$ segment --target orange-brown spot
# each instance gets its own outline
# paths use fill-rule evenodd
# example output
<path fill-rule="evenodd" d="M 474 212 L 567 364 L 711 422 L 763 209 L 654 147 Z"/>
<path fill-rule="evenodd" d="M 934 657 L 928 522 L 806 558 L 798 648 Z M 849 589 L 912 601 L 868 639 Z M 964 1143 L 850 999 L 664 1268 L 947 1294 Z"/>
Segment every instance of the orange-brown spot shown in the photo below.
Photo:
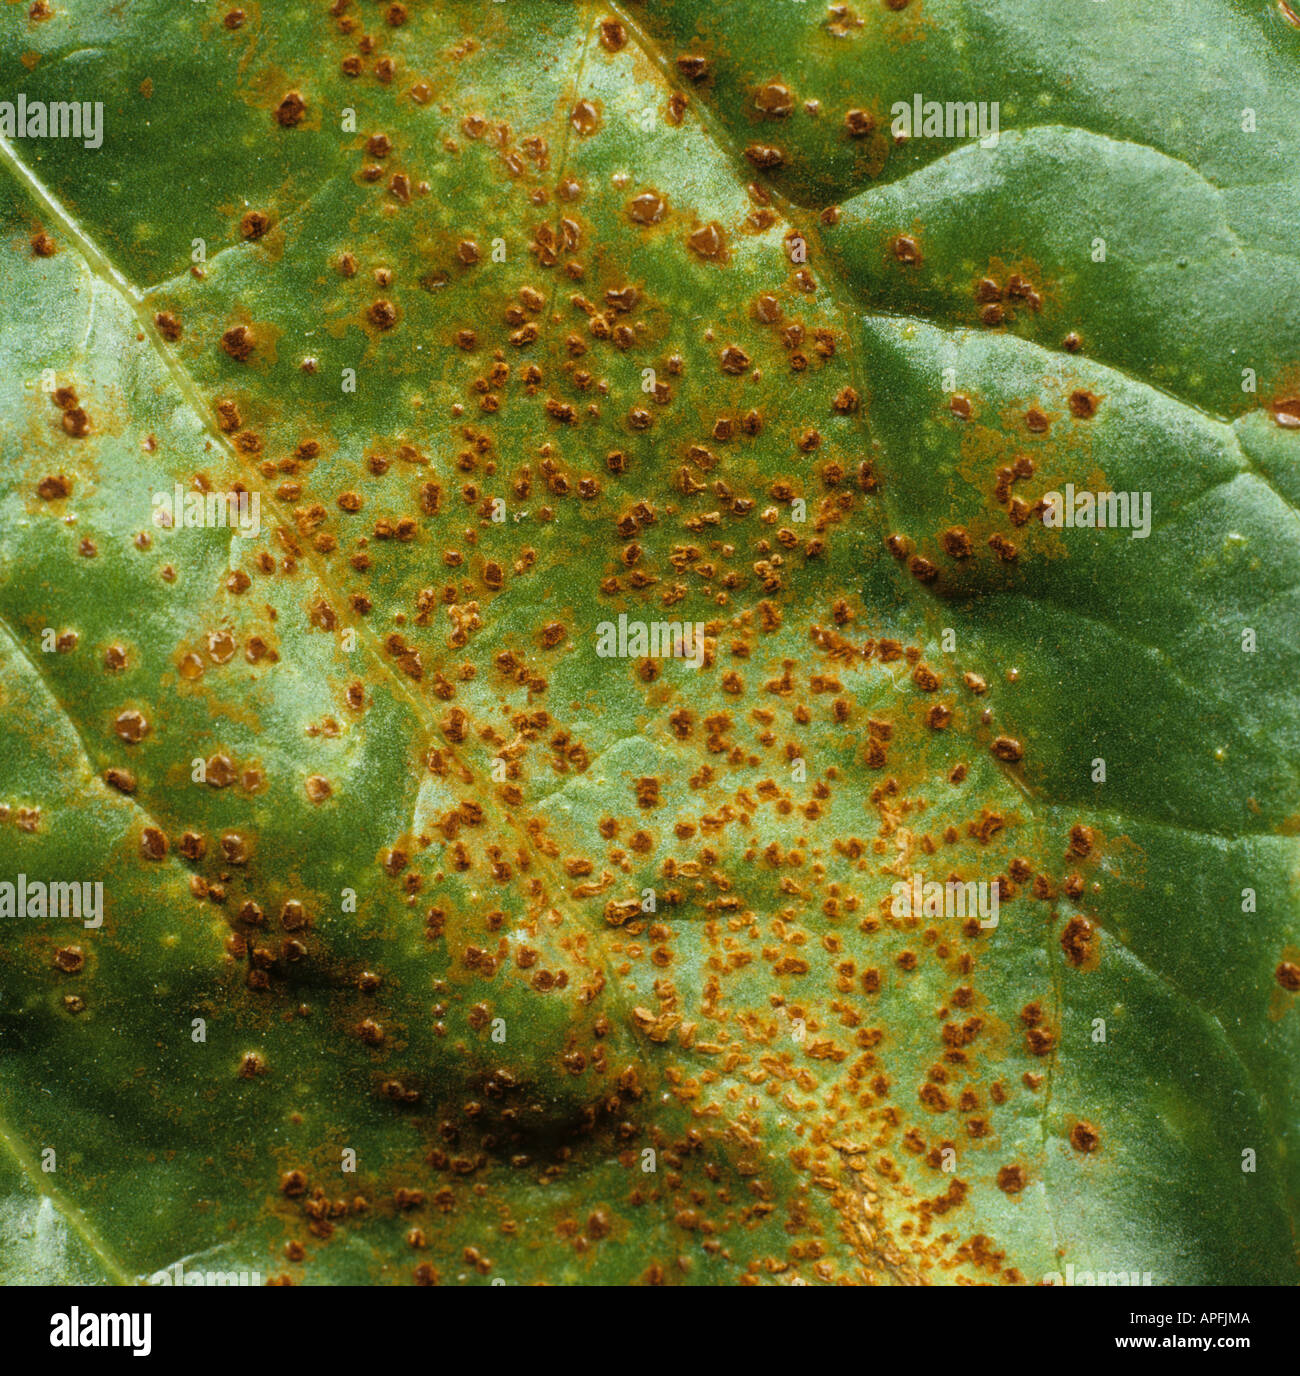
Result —
<path fill-rule="evenodd" d="M 628 205 L 628 216 L 636 223 L 644 225 L 655 224 L 662 220 L 668 209 L 666 198 L 656 191 L 648 190 L 635 196 Z"/>
<path fill-rule="evenodd" d="M 1100 1144 L 1100 1133 L 1094 1125 L 1084 1120 L 1080 1120 L 1074 1124 L 1070 1132 L 1070 1141 L 1073 1148 L 1081 1153 L 1088 1154 L 1096 1151 Z"/>
<path fill-rule="evenodd" d="M 221 347 L 231 358 L 238 362 L 245 362 L 252 353 L 255 346 L 255 339 L 250 327 L 239 325 L 226 331 L 221 337 Z"/>
<path fill-rule="evenodd" d="M 896 259 L 900 262 L 906 264 L 918 264 L 921 260 L 921 252 L 915 239 L 907 235 L 897 235 L 890 242 L 890 249 Z"/>
<path fill-rule="evenodd" d="M 81 947 L 76 945 L 70 945 L 56 949 L 54 956 L 54 964 L 60 971 L 70 974 L 80 973 L 85 965 L 85 955 Z"/>
<path fill-rule="evenodd" d="M 1293 397 L 1274 402 L 1271 409 L 1275 423 L 1282 428 L 1293 429 L 1300 429 L 1300 397 Z"/>
<path fill-rule="evenodd" d="M 862 138 L 872 133 L 876 126 L 874 117 L 867 111 L 855 108 L 848 111 L 845 117 L 845 127 L 849 136 L 853 138 Z"/>
<path fill-rule="evenodd" d="M 286 128 L 296 127 L 302 120 L 306 111 L 306 105 L 300 93 L 295 90 L 290 90 L 282 99 L 275 109 L 274 116 L 277 123 Z"/>
<path fill-rule="evenodd" d="M 769 145 L 751 144 L 745 148 L 744 152 L 747 159 L 755 166 L 761 169 L 768 170 L 781 166 L 784 161 L 784 154 L 779 148 Z"/>
<path fill-rule="evenodd" d="M 1017 1165 L 1009 1165 L 999 1169 L 997 1177 L 997 1184 L 999 1189 L 1008 1194 L 1017 1194 L 1024 1190 L 1028 1182 L 1027 1174 L 1023 1166 Z"/>
<path fill-rule="evenodd" d="M 1076 915 L 1067 922 L 1060 939 L 1060 943 L 1069 963 L 1076 967 L 1082 966 L 1090 957 L 1094 948 L 1094 930 L 1091 923 L 1082 916 Z"/>
<path fill-rule="evenodd" d="M 688 238 L 688 246 L 703 259 L 716 260 L 725 256 L 727 247 L 725 232 L 716 220 L 692 232 Z"/>

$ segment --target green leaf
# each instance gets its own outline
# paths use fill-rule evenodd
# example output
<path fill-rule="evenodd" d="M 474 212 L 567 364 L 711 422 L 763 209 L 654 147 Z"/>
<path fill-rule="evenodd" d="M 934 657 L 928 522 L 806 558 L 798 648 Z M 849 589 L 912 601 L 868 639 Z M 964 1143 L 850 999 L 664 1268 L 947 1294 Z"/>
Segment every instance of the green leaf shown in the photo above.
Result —
<path fill-rule="evenodd" d="M 1300 366 L 1286 305 L 1300 285 L 1296 21 L 1286 5 L 925 3 L 352 3 L 225 6 L 65 0 L 0 15 L 0 101 L 102 103 L 102 142 L 0 127 L 0 361 L 0 883 L 103 883 L 102 925 L 0 906 L 0 1234 L 4 1281 L 139 1280 L 171 1267 L 310 1283 L 1038 1283 L 1074 1268 L 1166 1283 L 1295 1283 L 1298 889 Z M 998 101 L 998 138 L 895 136 L 895 104 Z M 257 533 L 154 521 L 174 493 L 257 498 Z M 646 651 L 603 655 L 618 621 L 702 626 L 703 663 Z M 1066 490 L 1136 494 L 1126 527 L 1048 526 L 1043 503 Z M 908 910 L 913 885 L 959 880 L 985 897 L 981 912 Z"/>

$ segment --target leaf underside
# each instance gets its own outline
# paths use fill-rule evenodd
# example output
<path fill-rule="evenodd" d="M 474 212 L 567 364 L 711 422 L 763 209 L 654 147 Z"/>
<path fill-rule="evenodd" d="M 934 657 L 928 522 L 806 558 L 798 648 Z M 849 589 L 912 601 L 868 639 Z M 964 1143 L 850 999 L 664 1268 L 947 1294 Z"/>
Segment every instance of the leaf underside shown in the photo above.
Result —
<path fill-rule="evenodd" d="M 0 100 L 103 102 L 103 141 L 11 135 L 0 143 L 0 881 L 102 881 L 104 920 L 0 915 L 0 1280 L 134 1282 L 173 1264 L 303 1283 L 1035 1283 L 1064 1270 L 1150 1274 L 1152 1283 L 1294 1284 L 1300 1137 L 1297 1113 L 1300 479 L 1298 22 L 1287 5 L 1197 0 L 1174 6 L 968 0 L 574 3 L 546 0 L 213 4 L 25 0 L 0 14 Z M 1039 500 L 1065 488 L 1150 494 L 1150 530 L 1048 527 Z M 923 100 L 999 103 L 998 138 L 895 136 L 892 109 Z M 155 493 L 256 494 L 261 532 L 155 523 Z M 618 618 L 704 626 L 705 661 L 596 652 Z M 896 883 L 998 880 L 999 921 L 896 909 Z"/>

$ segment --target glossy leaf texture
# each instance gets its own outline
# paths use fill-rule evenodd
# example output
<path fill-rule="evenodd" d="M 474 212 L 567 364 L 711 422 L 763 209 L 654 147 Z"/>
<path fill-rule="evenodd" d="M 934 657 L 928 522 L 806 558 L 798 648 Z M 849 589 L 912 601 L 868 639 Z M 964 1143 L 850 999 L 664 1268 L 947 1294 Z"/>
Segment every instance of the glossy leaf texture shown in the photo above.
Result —
<path fill-rule="evenodd" d="M 201 3 L 50 0 L 0 14 L 0 101 L 102 103 L 102 142 L 4 130 L 0 238 L 0 882 L 102 882 L 103 925 L 29 912 L 0 915 L 0 1277 L 131 1282 L 173 1265 L 303 1283 L 1038 1284 L 1071 1268 L 1172 1282 L 1294 1284 L 1297 1187 L 1300 452 L 1298 23 L 1286 4 L 735 0 Z M 1069 489 L 1147 496 L 1150 528 L 1046 525 L 1046 502 Z M 156 500 L 243 492 L 261 513 L 257 534 L 155 519 Z M 912 102 L 997 107 L 997 138 L 894 125 Z M 998 897 L 997 922 L 945 905 L 899 906 L 916 881 Z M 699 626 L 703 662 L 657 653 L 636 626 Z"/>

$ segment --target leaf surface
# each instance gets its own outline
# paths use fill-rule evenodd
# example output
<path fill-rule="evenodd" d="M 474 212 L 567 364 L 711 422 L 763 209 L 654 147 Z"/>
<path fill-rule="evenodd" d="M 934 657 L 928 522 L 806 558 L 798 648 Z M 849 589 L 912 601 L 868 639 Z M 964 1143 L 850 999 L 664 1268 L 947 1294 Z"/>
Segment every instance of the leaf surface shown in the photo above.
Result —
<path fill-rule="evenodd" d="M 172 1264 L 310 1283 L 1036 1283 L 1070 1266 L 1173 1283 L 1295 1283 L 1298 753 L 1299 375 L 1295 333 L 1299 34 L 1284 7 L 971 4 L 542 3 L 62 4 L 0 15 L 0 100 L 104 102 L 103 144 L 16 136 L 0 142 L 0 444 L 0 880 L 103 882 L 103 923 L 0 915 L 0 1231 L 5 1281 L 145 1278 Z M 1150 530 L 1046 527 L 1040 500 L 1067 487 L 1150 495 Z M 893 135 L 894 103 L 998 101 L 998 140 Z M 241 491 L 259 500 L 260 532 L 155 523 L 155 497 Z M 701 627 L 704 660 L 599 653 L 620 619 Z M 897 885 L 954 880 L 999 888 L 996 927 L 966 913 L 899 911 Z"/>

